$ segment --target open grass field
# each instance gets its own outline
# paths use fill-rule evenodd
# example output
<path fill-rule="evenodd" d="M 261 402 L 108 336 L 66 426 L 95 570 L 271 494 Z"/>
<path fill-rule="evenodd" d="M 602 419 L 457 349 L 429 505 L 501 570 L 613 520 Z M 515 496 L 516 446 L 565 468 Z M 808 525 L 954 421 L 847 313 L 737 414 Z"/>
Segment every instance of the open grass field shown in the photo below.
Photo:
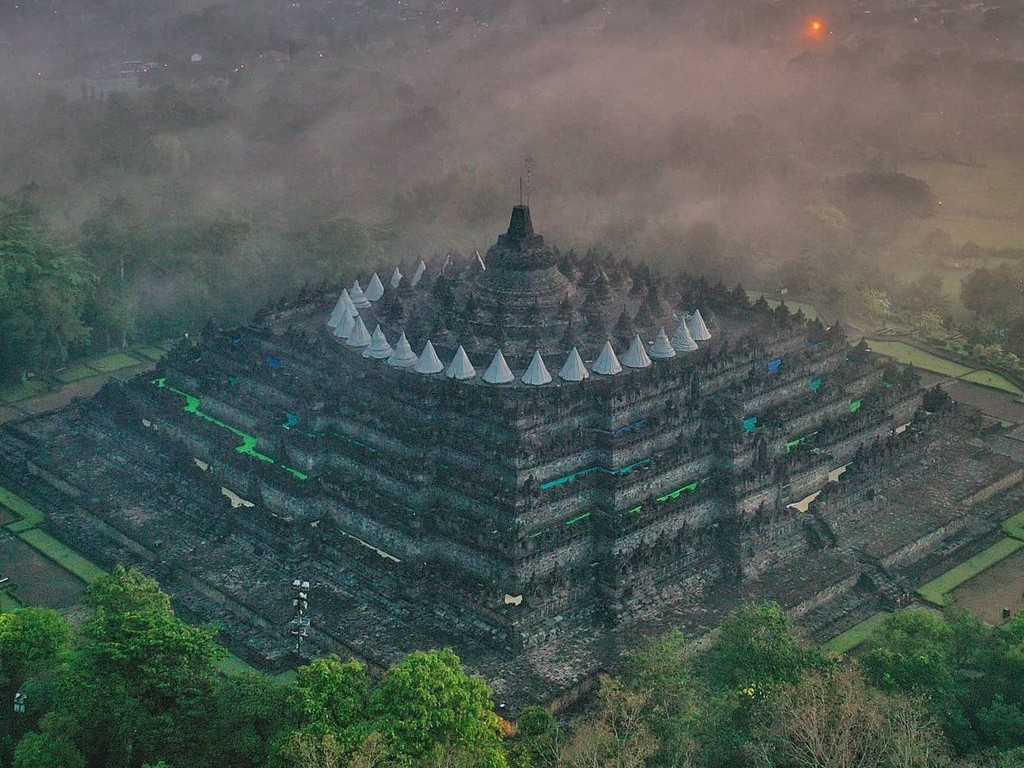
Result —
<path fill-rule="evenodd" d="M 945 606 L 953 601 L 949 594 L 959 586 L 1014 554 L 1024 546 L 1024 541 L 1011 538 L 1003 538 L 992 546 L 919 588 L 916 592 L 928 602 L 938 606 Z"/>
<path fill-rule="evenodd" d="M 950 595 L 957 606 L 967 609 L 983 620 L 994 625 L 1002 623 L 1002 610 L 1005 606 L 1011 610 L 1011 616 L 1024 608 L 1024 551 L 1018 551 L 957 587 Z"/>
<path fill-rule="evenodd" d="M 988 370 L 977 370 L 961 377 L 962 380 L 1000 390 L 1018 396 L 1024 396 L 1024 391 L 1001 375 Z"/>
<path fill-rule="evenodd" d="M 822 646 L 825 650 L 840 654 L 844 654 L 858 647 L 871 638 L 878 629 L 891 614 L 887 612 L 879 612 L 860 623 L 842 633 Z"/>
<path fill-rule="evenodd" d="M 876 353 L 891 358 L 897 362 L 905 364 L 911 364 L 920 369 L 931 371 L 954 378 L 959 378 L 975 372 L 972 368 L 937 356 L 931 353 L 916 348 L 904 342 L 898 341 L 868 339 L 868 344 L 871 350 Z"/>
<path fill-rule="evenodd" d="M 923 161 L 903 164 L 900 169 L 904 173 L 926 181 L 941 203 L 936 215 L 926 220 L 910 222 L 899 235 L 898 244 L 908 249 L 916 248 L 926 233 L 937 228 L 946 229 L 958 245 L 971 240 L 984 248 L 1005 248 L 1024 247 L 1024 158 L 1004 155 L 993 155 L 985 158 L 985 164 L 978 167 L 939 161 Z"/>

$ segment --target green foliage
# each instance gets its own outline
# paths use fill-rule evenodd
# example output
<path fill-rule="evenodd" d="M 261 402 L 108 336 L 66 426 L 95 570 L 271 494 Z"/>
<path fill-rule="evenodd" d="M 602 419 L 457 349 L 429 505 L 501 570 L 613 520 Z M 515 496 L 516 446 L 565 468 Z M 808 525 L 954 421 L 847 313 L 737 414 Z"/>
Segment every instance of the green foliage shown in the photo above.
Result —
<path fill-rule="evenodd" d="M 422 759 L 437 750 L 457 745 L 474 752 L 480 768 L 497 768 L 506 764 L 501 745 L 501 732 L 498 719 L 494 712 L 489 688 L 483 679 L 465 674 L 457 657 L 449 648 L 438 651 L 412 653 L 388 671 L 372 694 L 373 727 L 390 740 L 399 754 L 411 759 Z"/>
<path fill-rule="evenodd" d="M 940 615 L 926 609 L 916 609 L 896 613 L 889 617 L 876 635 L 869 650 L 861 659 L 862 666 L 871 682 L 884 690 L 892 690 L 921 695 L 945 695 L 953 685 L 951 658 L 954 636 L 949 626 Z"/>
<path fill-rule="evenodd" d="M 804 643 L 793 633 L 788 617 L 777 603 L 766 602 L 743 607 L 729 617 L 722 625 L 706 659 L 706 676 L 712 685 L 752 700 L 767 696 L 777 685 L 797 682 L 807 669 L 824 665 L 824 660 L 820 652 Z"/>
<path fill-rule="evenodd" d="M 21 608 L 0 615 L 0 672 L 6 680 L 15 683 L 29 676 L 37 675 L 54 666 L 61 655 L 71 647 L 71 628 L 65 619 L 56 611 L 39 608 Z"/>
<path fill-rule="evenodd" d="M 296 702 L 305 722 L 339 731 L 350 727 L 364 720 L 368 711 L 371 683 L 365 664 L 355 661 L 343 662 L 338 656 L 328 656 L 298 669 L 295 687 Z"/>
<path fill-rule="evenodd" d="M 13 768 L 85 768 L 87 761 L 67 737 L 58 733 L 41 734 L 36 732 L 31 732 L 20 741 L 14 754 Z"/>
<path fill-rule="evenodd" d="M 250 672 L 220 680 L 217 686 L 211 712 L 202 727 L 196 761 L 191 765 L 212 768 L 228 766 L 264 766 L 274 753 L 275 740 L 281 732 L 298 726 L 292 699 L 292 688 L 264 675 Z"/>
<path fill-rule="evenodd" d="M 85 304 L 95 282 L 95 277 L 88 262 L 70 246 L 60 241 L 48 231 L 32 198 L 32 190 L 26 190 L 16 199 L 0 200 L 0 375 L 55 365 L 66 360 L 69 352 L 82 346 L 88 340 L 89 330 L 82 319 Z"/>

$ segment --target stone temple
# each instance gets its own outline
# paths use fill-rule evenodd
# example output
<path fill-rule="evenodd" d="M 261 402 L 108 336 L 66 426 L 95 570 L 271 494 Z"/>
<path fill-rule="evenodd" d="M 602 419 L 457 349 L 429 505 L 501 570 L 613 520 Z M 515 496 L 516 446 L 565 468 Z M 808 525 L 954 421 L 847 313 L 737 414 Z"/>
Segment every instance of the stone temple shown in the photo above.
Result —
<path fill-rule="evenodd" d="M 881 365 L 863 346 L 849 346 L 841 330 L 699 279 L 658 277 L 641 265 L 590 254 L 561 253 L 535 234 L 527 206 L 514 207 L 508 229 L 487 252 L 402 265 L 345 286 L 312 288 L 259 314 L 252 324 L 179 343 L 155 373 L 108 385 L 93 399 L 7 425 L 0 433 L 0 480 L 46 511 L 45 529 L 102 565 L 127 562 L 155 574 L 191 618 L 219 623 L 227 646 L 259 667 L 294 665 L 288 633 L 292 578 L 310 580 L 311 637 L 306 652 L 355 654 L 379 669 L 413 648 L 451 645 L 493 684 L 504 707 L 570 696 L 653 633 L 673 626 L 700 635 L 745 599 L 779 599 L 816 639 L 832 636 L 882 607 L 906 604 L 920 581 L 990 542 L 1021 499 L 1021 458 L 988 447 L 981 417 L 918 385 L 914 372 Z"/>

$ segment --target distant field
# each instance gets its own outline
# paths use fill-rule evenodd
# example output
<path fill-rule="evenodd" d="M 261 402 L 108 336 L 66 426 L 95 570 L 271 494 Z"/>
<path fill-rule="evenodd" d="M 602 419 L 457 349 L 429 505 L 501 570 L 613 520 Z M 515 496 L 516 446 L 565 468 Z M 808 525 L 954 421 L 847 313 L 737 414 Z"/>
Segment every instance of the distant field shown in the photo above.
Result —
<path fill-rule="evenodd" d="M 951 599 L 948 594 L 964 583 L 1018 551 L 1024 546 L 1024 542 L 1010 538 L 1004 538 L 987 549 L 917 589 L 918 594 L 929 602 L 939 606 L 949 605 Z"/>
<path fill-rule="evenodd" d="M 974 369 L 940 357 L 899 341 L 877 340 L 872 339 L 867 341 L 870 349 L 877 353 L 891 358 L 899 363 L 911 364 L 920 369 L 931 371 L 955 378 L 964 377 L 969 374 L 974 373 Z"/>
<path fill-rule="evenodd" d="M 936 216 L 926 220 L 911 222 L 901 232 L 897 242 L 905 248 L 914 249 L 926 233 L 938 227 L 947 230 L 957 244 L 971 240 L 983 247 L 998 248 L 1024 247 L 1024 159 L 1008 156 L 989 156 L 982 167 L 935 161 L 908 163 L 901 165 L 901 172 L 925 180 L 942 203 Z"/>

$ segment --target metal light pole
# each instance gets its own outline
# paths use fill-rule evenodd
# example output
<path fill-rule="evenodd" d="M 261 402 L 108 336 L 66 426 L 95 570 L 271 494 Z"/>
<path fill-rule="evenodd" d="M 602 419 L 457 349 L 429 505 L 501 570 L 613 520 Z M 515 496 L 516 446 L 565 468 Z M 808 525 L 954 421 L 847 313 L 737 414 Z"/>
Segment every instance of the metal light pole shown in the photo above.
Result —
<path fill-rule="evenodd" d="M 308 608 L 308 592 L 310 585 L 308 581 L 296 579 L 291 582 L 295 595 L 292 601 L 294 614 L 290 624 L 290 633 L 295 639 L 294 653 L 301 658 L 301 649 L 303 640 L 307 637 L 310 626 L 310 620 L 306 615 Z"/>

